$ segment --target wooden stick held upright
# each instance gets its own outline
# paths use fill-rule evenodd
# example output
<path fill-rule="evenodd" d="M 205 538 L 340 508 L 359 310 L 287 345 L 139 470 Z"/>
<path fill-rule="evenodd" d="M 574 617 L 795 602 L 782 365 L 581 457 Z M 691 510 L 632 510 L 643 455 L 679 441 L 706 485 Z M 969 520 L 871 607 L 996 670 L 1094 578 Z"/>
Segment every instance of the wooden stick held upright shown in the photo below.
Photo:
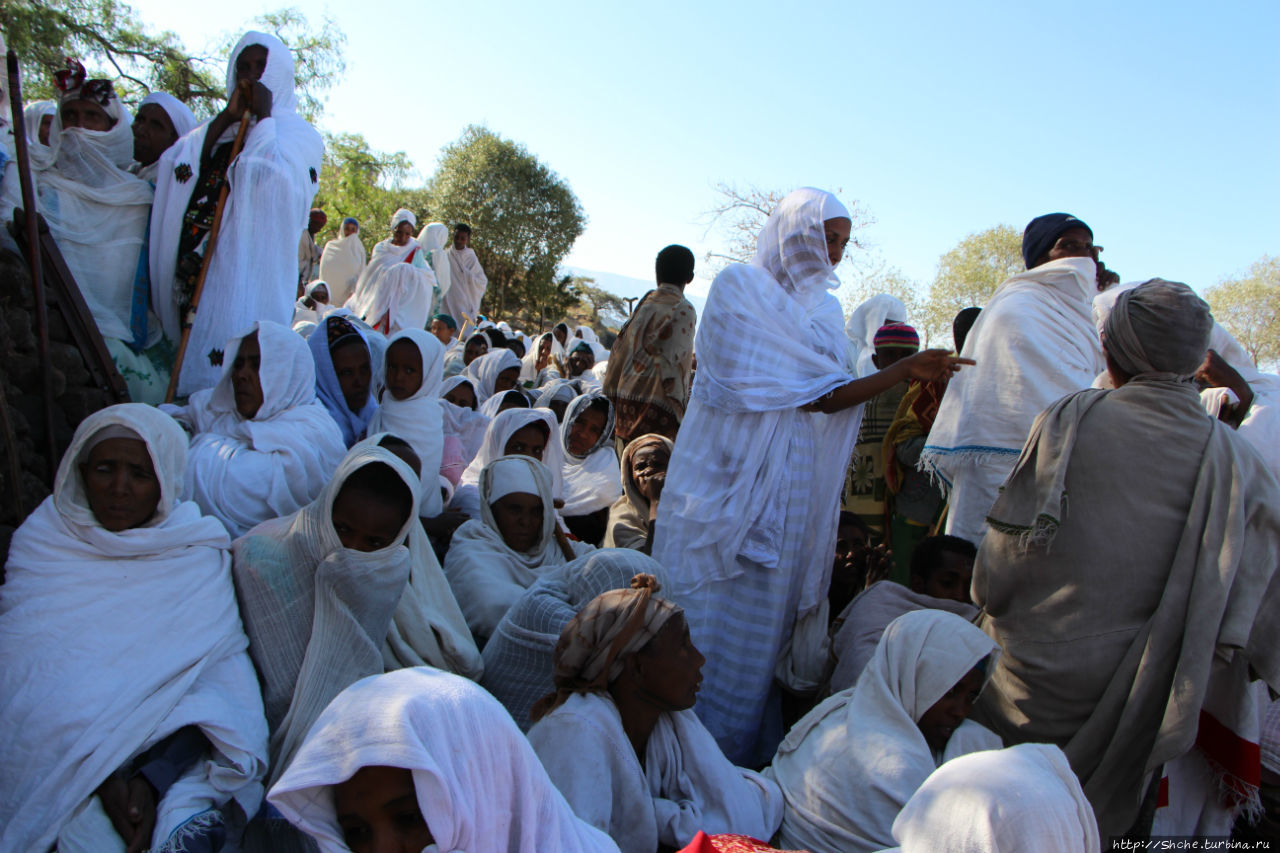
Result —
<path fill-rule="evenodd" d="M 210 229 L 200 270 L 196 280 L 191 304 L 182 320 L 182 332 L 165 398 L 165 403 L 170 403 L 174 400 L 191 332 L 202 294 L 208 270 L 213 257 L 230 188 L 228 176 L 221 189 Z M 251 107 L 246 107 L 241 118 L 228 162 L 228 171 L 242 149 L 252 115 Z"/>
<path fill-rule="evenodd" d="M 22 103 L 18 58 L 14 50 L 9 49 L 6 56 L 8 85 L 10 96 L 16 158 L 25 215 L 25 227 L 34 302 L 38 355 L 41 365 L 46 451 L 50 468 L 48 482 L 52 485 L 60 461 L 54 431 L 52 367 L 49 355 L 48 322 L 40 248 L 38 207 L 32 181 Z"/>

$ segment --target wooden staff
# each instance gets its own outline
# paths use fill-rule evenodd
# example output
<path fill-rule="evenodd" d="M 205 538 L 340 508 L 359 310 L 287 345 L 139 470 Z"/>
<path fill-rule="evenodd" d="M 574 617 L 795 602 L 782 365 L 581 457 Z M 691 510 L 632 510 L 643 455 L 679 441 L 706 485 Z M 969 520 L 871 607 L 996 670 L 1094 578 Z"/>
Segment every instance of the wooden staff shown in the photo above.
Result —
<path fill-rule="evenodd" d="M 16 157 L 25 217 L 25 227 L 34 302 L 38 352 L 41 368 L 46 449 L 49 467 L 49 484 L 53 483 L 59 461 L 54 429 L 52 367 L 49 355 L 48 321 L 44 287 L 38 224 L 39 216 L 31 175 L 22 103 L 18 59 L 14 50 L 9 49 L 6 56 Z"/>
<path fill-rule="evenodd" d="M 166 403 L 173 402 L 196 314 L 202 295 L 207 273 L 213 257 L 230 188 L 229 173 L 231 165 L 242 149 L 252 115 L 251 107 L 247 106 L 243 112 L 228 162 L 227 171 L 212 221 L 200 270 L 196 280 L 191 304 L 183 320 L 181 337 L 165 398 Z M 251 104 L 253 95 L 247 94 L 246 98 Z"/>
<path fill-rule="evenodd" d="M 572 562 L 577 556 L 573 550 L 566 533 L 561 529 L 558 519 L 554 526 L 554 537 L 564 556 L 567 562 Z"/>

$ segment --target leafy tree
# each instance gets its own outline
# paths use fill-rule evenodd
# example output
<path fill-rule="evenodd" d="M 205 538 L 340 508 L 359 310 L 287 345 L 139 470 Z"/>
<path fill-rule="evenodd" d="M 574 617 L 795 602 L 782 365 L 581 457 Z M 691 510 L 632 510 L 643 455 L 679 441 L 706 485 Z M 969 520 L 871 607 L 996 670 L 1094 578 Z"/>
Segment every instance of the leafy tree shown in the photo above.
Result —
<path fill-rule="evenodd" d="M 1272 365 L 1280 361 L 1280 257 L 1264 256 L 1252 265 L 1244 276 L 1225 280 L 1207 290 L 1205 294 L 1215 317 L 1242 345 L 1257 364 Z"/>
<path fill-rule="evenodd" d="M 505 317 L 508 305 L 525 308 L 555 293 L 555 271 L 585 227 L 585 216 L 579 202 L 566 181 L 538 161 L 523 145 L 502 137 L 482 126 L 467 127 L 460 138 L 443 149 L 437 170 L 427 185 L 427 197 L 432 216 L 448 223 L 467 222 L 474 230 L 473 246 L 488 277 L 489 287 L 483 301 L 484 312 Z"/>
<path fill-rule="evenodd" d="M 998 225 L 992 228 L 966 236 L 954 248 L 942 255 L 921 316 L 925 328 L 932 339 L 939 340 L 949 339 L 951 324 L 956 314 L 965 307 L 985 305 L 999 285 L 1011 275 L 1025 269 L 1021 254 L 1021 231 L 1007 225 Z"/>
<path fill-rule="evenodd" d="M 585 323 L 594 327 L 604 327 L 616 330 L 624 323 L 629 313 L 625 301 L 619 296 L 594 285 L 594 279 L 586 277 L 575 277 L 571 287 L 572 291 L 578 298 L 578 311 L 576 315 Z"/>
<path fill-rule="evenodd" d="M 869 256 L 861 261 L 852 277 L 844 276 L 847 280 L 838 292 L 846 318 L 863 302 L 878 294 L 889 294 L 901 300 L 907 308 L 907 317 L 920 333 L 922 346 L 946 346 L 949 338 L 930 339 L 926 329 L 922 327 L 922 319 L 926 313 L 925 303 L 920 285 L 897 268 L 889 265 L 877 256 Z"/>
<path fill-rule="evenodd" d="M 374 244 L 387 237 L 390 219 L 394 212 L 402 206 L 408 207 L 421 217 L 426 212 L 405 201 L 405 196 L 413 193 L 404 186 L 412 171 L 411 163 L 403 152 L 385 153 L 374 151 L 361 134 L 326 134 L 324 159 L 318 191 L 313 205 L 324 209 L 330 218 L 317 239 L 320 244 L 338 233 L 342 218 L 352 216 L 361 222 L 361 239 L 367 250 L 372 251 Z"/>

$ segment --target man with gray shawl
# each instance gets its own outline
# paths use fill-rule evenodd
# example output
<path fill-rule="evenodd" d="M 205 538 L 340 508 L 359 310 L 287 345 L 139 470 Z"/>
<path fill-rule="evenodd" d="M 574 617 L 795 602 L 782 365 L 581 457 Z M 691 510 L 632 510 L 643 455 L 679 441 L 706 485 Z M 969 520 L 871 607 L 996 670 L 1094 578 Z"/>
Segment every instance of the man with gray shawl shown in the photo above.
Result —
<path fill-rule="evenodd" d="M 1064 397 L 1040 414 L 988 520 L 991 528 L 978 553 L 971 591 L 982 612 L 979 623 L 1004 651 L 972 717 L 1011 742 L 1049 742 L 1062 746 L 1095 811 L 1102 838 L 1147 830 L 1138 819 L 1159 768 L 1198 746 L 1218 776 L 1212 791 L 1235 796 L 1242 808 L 1257 800 L 1257 771 L 1234 755 L 1251 677 L 1280 688 L 1280 583 L 1275 578 L 1280 539 L 1280 487 L 1257 453 L 1227 426 L 1204 415 L 1191 377 L 1203 360 L 1213 322 L 1207 304 L 1184 284 L 1153 280 L 1121 295 L 1103 329 L 1103 347 L 1115 390 L 1086 390 Z"/>

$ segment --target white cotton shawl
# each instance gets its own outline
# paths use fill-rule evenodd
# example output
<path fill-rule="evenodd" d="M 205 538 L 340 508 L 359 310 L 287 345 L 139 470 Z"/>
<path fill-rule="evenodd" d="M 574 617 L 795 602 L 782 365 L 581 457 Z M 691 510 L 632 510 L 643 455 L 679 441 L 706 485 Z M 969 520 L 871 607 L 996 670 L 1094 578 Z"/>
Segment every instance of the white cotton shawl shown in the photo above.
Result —
<path fill-rule="evenodd" d="M 464 523 L 454 534 L 444 564 L 444 570 L 473 635 L 483 644 L 491 635 L 507 611 L 547 568 L 564 564 L 567 560 L 554 535 L 557 518 L 552 502 L 552 476 L 547 466 L 530 457 L 512 455 L 499 457 L 483 467 L 478 492 L 480 517 Z M 538 495 L 543 503 L 543 523 L 539 541 L 527 551 L 516 551 L 507 546 L 494 518 L 489 497 L 495 489 L 495 476 L 505 464 L 524 464 L 538 486 Z M 577 557 L 594 550 L 593 546 L 578 542 L 570 542 L 571 548 Z"/>
<path fill-rule="evenodd" d="M 776 783 L 753 771 L 731 764 L 693 710 L 662 713 L 648 740 L 643 768 L 624 729 L 617 707 L 607 693 L 574 694 L 529 730 L 529 741 L 552 779 L 580 819 L 608 833 L 623 853 L 651 853 L 661 846 L 679 848 L 689 844 L 699 831 L 715 834 L 731 833 L 758 838 L 771 838 L 782 818 L 783 798 Z"/>
<path fill-rule="evenodd" d="M 194 393 L 185 409 L 174 415 L 192 426 L 194 435 L 188 454 L 183 499 L 195 501 L 205 513 L 220 519 L 235 538 L 261 522 L 289 514 L 312 502 L 323 490 L 345 450 L 342 433 L 315 394 L 315 366 L 305 341 L 291 330 L 272 321 L 257 322 L 227 342 L 223 373 L 216 387 Z M 246 419 L 237 412 L 232 379 L 235 359 L 244 338 L 256 332 L 261 353 L 259 376 L 264 401 L 253 419 Z"/>
<path fill-rule="evenodd" d="M 503 406 L 508 400 L 509 395 L 516 394 L 517 398 L 524 401 L 524 405 L 514 404 L 506 408 L 531 408 L 528 398 L 521 389 L 517 388 L 495 394 L 483 402 L 479 408 L 480 414 L 491 420 L 503 410 Z"/>
<path fill-rule="evenodd" d="M 997 645 L 979 629 L 954 614 L 923 609 L 903 615 L 890 624 L 856 687 L 830 696 L 794 726 L 783 741 L 766 774 L 779 783 L 787 803 L 778 841 L 787 848 L 854 853 L 879 850 L 893 844 L 891 829 L 895 816 L 942 761 L 971 750 L 999 747 L 999 738 L 968 720 L 952 736 L 943 756 L 935 756 L 917 724 L 920 718 L 976 665 L 999 654 Z"/>
<path fill-rule="evenodd" d="M 441 405 L 444 428 L 445 432 L 458 438 L 463 446 L 463 463 L 469 465 L 481 448 L 490 419 L 481 414 L 476 410 L 454 405 L 443 399 L 445 395 L 460 384 L 467 383 L 472 387 L 474 394 L 474 383 L 469 377 L 458 375 L 444 380 L 439 387 L 438 395 L 441 399 Z"/>
<path fill-rule="evenodd" d="M 443 347 L 433 335 L 417 328 L 396 333 L 388 339 L 388 348 L 398 340 L 408 340 L 418 349 L 422 364 L 422 383 L 419 389 L 406 400 L 397 400 L 388 392 L 384 392 L 380 405 L 369 424 L 369 433 L 387 432 L 408 442 L 420 458 L 422 491 L 419 512 L 422 517 L 432 518 L 441 514 L 443 505 L 439 484 L 439 474 L 442 466 L 444 430 L 442 406 L 452 405 L 439 401 Z"/>
<path fill-rule="evenodd" d="M 418 235 L 417 240 L 423 251 L 430 255 L 430 264 L 435 277 L 441 300 L 451 289 L 451 278 L 450 263 L 445 248 L 449 240 L 449 229 L 444 223 L 434 222 L 425 225 Z"/>
<path fill-rule="evenodd" d="M 1091 316 L 1096 288 L 1096 265 L 1091 258 L 1062 258 L 1012 276 L 998 288 L 967 336 L 963 355 L 978 362 L 952 377 L 920 460 L 920 468 L 934 472 L 948 489 L 957 471 L 970 467 L 983 467 L 991 458 L 1006 457 L 1009 465 L 1018 457 L 1037 414 L 1065 395 L 1089 387 L 1104 365 L 1100 342 Z"/>
<path fill-rule="evenodd" d="M 369 264 L 346 305 L 357 316 L 372 326 L 391 334 L 403 329 L 423 330 L 429 322 L 435 279 L 431 270 L 416 263 L 390 263 L 378 267 L 378 251 L 375 247 L 375 260 Z M 408 247 L 417 249 L 417 244 L 410 240 Z M 384 317 L 388 322 L 383 326 Z"/>
<path fill-rule="evenodd" d="M 450 267 L 450 288 L 442 303 L 442 312 L 454 317 L 460 324 L 466 321 L 475 322 L 488 281 L 474 250 L 469 247 L 459 250 L 451 245 L 444 250 Z"/>
<path fill-rule="evenodd" d="M 850 315 L 846 323 L 846 332 L 852 344 L 855 376 L 861 379 L 878 371 L 871 358 L 875 354 L 874 338 L 879 329 L 888 321 L 906 323 L 909 319 L 906 307 L 898 298 L 887 294 L 878 294 L 861 303 Z"/>
<path fill-rule="evenodd" d="M 257 810 L 266 763 L 267 734 L 255 675 L 249 659 L 230 574 L 229 539 L 220 522 L 202 515 L 194 503 L 180 501 L 186 438 L 178 424 L 154 408 L 126 403 L 101 410 L 82 422 L 58 469 L 53 496 L 46 499 L 13 535 L 0 596 L 0 849 L 47 850 L 64 824 L 110 774 L 136 755 L 184 726 L 197 725 L 215 748 L 212 755 L 173 785 L 159 805 L 154 839 L 162 839 L 189 818 L 234 797 L 249 816 Z M 110 426 L 127 428 L 146 440 L 162 493 L 156 515 L 142 526 L 113 534 L 100 526 L 88 505 L 77 464 L 94 434 Z"/>
<path fill-rule="evenodd" d="M 617 455 L 613 447 L 614 407 L 603 394 L 589 393 L 578 397 L 568 405 L 561 431 L 562 444 L 564 451 L 563 474 L 565 504 L 560 513 L 566 517 L 587 515 L 612 505 L 623 493 L 620 468 Z M 569 449 L 569 434 L 576 420 L 597 400 L 603 401 L 607 408 L 606 424 L 598 441 L 583 458 L 573 455 Z"/>
<path fill-rule="evenodd" d="M 315 129 L 296 113 L 294 62 L 290 49 L 274 36 L 250 30 L 231 51 L 227 71 L 227 96 L 234 94 L 236 57 L 248 46 L 261 45 L 268 49 L 267 65 L 260 82 L 272 92 L 272 115 L 252 121 L 240 155 L 228 167 L 229 192 L 215 254 L 209 265 L 199 311 L 193 327 L 178 389 L 179 397 L 215 384 L 220 373 L 207 354 L 224 344 L 228 337 L 257 319 L 289 324 L 296 296 L 298 235 L 306 228 L 321 169 L 323 142 Z M 209 122 L 180 139 L 160 157 L 150 237 L 152 303 L 170 341 L 178 341 L 181 332 L 174 278 L 185 214 L 199 175 L 201 154 Z M 230 127 L 218 143 L 232 141 L 239 122 Z"/>
<path fill-rule="evenodd" d="M 903 853 L 1020 853 L 1024 851 L 1053 851 L 1057 853 L 1097 853 L 1102 848 L 1092 809 L 1060 748 L 1049 744 L 1024 744 L 1008 748 L 977 752 L 946 763 L 927 779 L 893 822 L 893 837 L 901 846 L 891 849 Z"/>
<path fill-rule="evenodd" d="M 355 290 L 356 283 L 365 267 L 367 258 L 367 253 L 361 240 L 360 231 L 349 235 L 341 236 L 328 241 L 323 248 L 319 269 L 319 277 L 329 283 L 330 293 L 330 305 L 343 306 Z"/>
<path fill-rule="evenodd" d="M 576 385 L 569 380 L 557 378 L 552 380 L 542 387 L 538 396 L 534 403 L 535 408 L 544 408 L 549 409 L 551 402 L 556 401 L 570 402 L 579 395 Z"/>
<path fill-rule="evenodd" d="M 464 369 L 464 374 L 472 379 L 478 403 L 482 404 L 495 394 L 495 386 L 498 374 L 507 369 L 523 367 L 520 359 L 510 350 L 504 347 L 489 352 L 475 359 Z"/>
<path fill-rule="evenodd" d="M 199 121 L 187 105 L 171 94 L 161 91 L 152 91 L 136 106 L 139 112 L 143 106 L 154 105 L 163 110 L 173 126 L 176 135 L 175 140 L 181 138 L 198 126 Z M 143 166 L 135 162 L 129 170 L 138 177 L 154 185 L 159 166 L 159 158 L 153 163 Z"/>
<path fill-rule="evenodd" d="M 1280 477 L 1280 376 L 1259 371 L 1245 350 L 1227 330 L 1215 322 L 1210 338 L 1210 348 L 1214 350 L 1236 370 L 1249 385 L 1255 397 L 1236 432 L 1257 450 L 1273 473 Z M 1210 416 L 1216 417 L 1229 396 L 1236 403 L 1235 395 L 1227 389 L 1214 388 L 1203 391 L 1200 398 Z"/>
<path fill-rule="evenodd" d="M 43 215 L 103 337 L 132 342 L 131 319 L 134 286 L 141 250 L 145 242 L 154 193 L 149 183 L 126 171 L 132 160 L 131 117 L 114 97 L 106 110 L 117 122 L 108 132 L 74 128 L 62 129 L 60 114 L 56 113 L 50 135 L 56 154 L 48 168 L 35 174 L 40 214 Z M 162 333 L 153 316 L 144 345 L 153 345 Z"/>
<path fill-rule="evenodd" d="M 732 264 L 715 278 L 697 334 L 698 371 L 690 405 L 672 458 L 660 506 L 653 556 L 662 564 L 682 567 L 671 588 L 678 595 L 742 573 L 739 555 L 758 564 L 792 573 L 799 590 L 797 615 L 813 614 L 825 598 L 835 544 L 839 492 L 861 419 L 862 405 L 834 414 L 807 413 L 798 408 L 853 380 L 840 303 L 828 292 L 839 284 L 828 258 L 820 211 L 827 193 L 812 188 L 791 192 L 771 215 L 758 240 L 756 257 L 750 265 Z M 797 477 L 810 484 L 811 509 L 806 530 L 784 530 L 790 485 Z M 797 344 L 786 348 L 758 345 L 757 329 L 765 317 L 793 331 Z"/>
<path fill-rule="evenodd" d="M 650 557 L 628 549 L 605 548 L 596 550 L 543 574 L 506 613 L 483 651 L 485 670 L 481 685 L 491 692 L 508 710 L 523 732 L 529 729 L 531 707 L 552 690 L 555 648 L 563 629 L 586 604 L 604 592 L 629 589 L 631 580 L 638 574 L 650 574 L 665 583 L 666 570 Z"/>
<path fill-rule="evenodd" d="M 616 853 L 617 848 L 608 837 L 579 820 L 548 778 L 530 747 L 498 703 L 482 689 L 458 677 L 425 668 L 413 668 L 361 680 L 344 691 L 323 712 L 285 776 L 271 790 L 269 800 L 291 822 L 316 840 L 322 853 L 348 853 L 334 809 L 332 786 L 352 777 L 363 766 L 403 767 L 412 771 L 419 809 L 435 841 L 422 853 Z"/>
<path fill-rule="evenodd" d="M 545 333 L 536 337 L 527 347 L 526 353 L 521 360 L 522 365 L 519 380 L 521 384 L 530 385 L 537 385 L 540 376 L 544 375 L 545 367 L 541 372 L 536 366 L 540 347 L 544 339 L 554 339 L 551 333 Z M 551 356 L 548 352 L 548 367 L 551 363 Z"/>
<path fill-rule="evenodd" d="M 418 523 L 416 512 L 418 479 L 409 466 L 384 448 L 364 447 L 348 452 L 320 497 L 294 514 L 260 524 L 233 544 L 234 576 L 251 655 L 259 675 L 266 718 L 271 731 L 269 782 L 279 777 L 316 717 L 341 690 L 363 677 L 383 671 L 382 645 L 411 572 L 411 556 L 403 543 Z M 413 493 L 413 508 L 391 545 L 377 551 L 363 552 L 344 548 L 332 523 L 332 507 L 346 480 L 360 468 L 377 462 L 390 466 Z"/>
<path fill-rule="evenodd" d="M 482 469 L 491 462 L 505 454 L 506 445 L 514 433 L 531 424 L 541 422 L 547 425 L 549 433 L 542 459 L 552 478 L 552 497 L 558 500 L 563 494 L 563 456 L 559 425 L 554 413 L 547 409 L 534 408 L 530 409 L 518 408 L 501 412 L 489 422 L 480 449 L 464 471 L 450 507 L 465 512 L 474 519 L 482 516 L 478 488 Z"/>
<path fill-rule="evenodd" d="M 409 579 L 397 605 L 382 648 L 383 663 L 387 671 L 408 667 L 428 665 L 475 680 L 484 672 L 481 657 L 443 572 L 429 538 L 421 524 L 411 524 L 406 544 L 410 559 Z M 381 432 L 371 435 L 354 446 L 352 450 L 377 447 L 390 433 Z"/>

